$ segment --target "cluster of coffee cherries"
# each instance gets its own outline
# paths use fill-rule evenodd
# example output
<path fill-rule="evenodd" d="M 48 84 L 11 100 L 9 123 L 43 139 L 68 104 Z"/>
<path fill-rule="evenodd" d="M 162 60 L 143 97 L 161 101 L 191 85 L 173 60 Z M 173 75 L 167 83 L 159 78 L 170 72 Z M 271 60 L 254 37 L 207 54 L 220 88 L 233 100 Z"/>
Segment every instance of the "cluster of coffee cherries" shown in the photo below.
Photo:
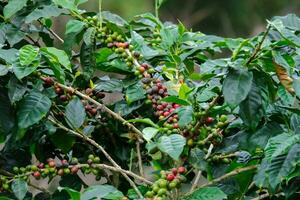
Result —
<path fill-rule="evenodd" d="M 159 44 L 162 40 L 161 38 L 159 29 L 155 28 L 157 29 L 154 29 L 153 34 L 153 38 L 151 38 L 150 41 L 149 39 L 150 45 L 154 47 L 159 45 Z"/>
<path fill-rule="evenodd" d="M 165 120 L 163 131 L 166 132 L 170 133 L 174 132 L 178 133 L 179 129 L 178 120 L 179 120 L 178 115 L 174 112 L 178 107 L 179 109 L 180 105 L 175 103 L 162 102 L 161 100 L 165 97 L 169 96 L 168 95 L 167 87 L 163 85 L 161 81 L 158 79 L 153 80 L 144 78 L 146 79 L 141 79 L 144 84 L 144 89 L 146 89 L 147 93 L 147 103 L 152 103 L 152 106 L 155 112 L 155 114 L 159 119 L 160 120 Z"/>
<path fill-rule="evenodd" d="M 79 164 L 78 159 L 74 157 L 69 161 L 66 159 L 56 160 L 52 158 L 47 159 L 47 163 L 41 163 L 34 165 L 28 165 L 24 167 L 14 167 L 13 170 L 14 176 L 10 177 L 11 176 L 6 176 L 0 175 L 0 191 L 9 190 L 11 181 L 13 179 L 22 179 L 26 181 L 28 180 L 29 176 L 31 176 L 38 180 L 41 178 L 60 176 L 71 174 L 76 174 L 80 170 L 85 174 L 93 173 L 99 181 L 101 177 L 100 173 L 100 169 L 94 164 L 100 164 L 100 157 L 90 154 L 85 162 L 88 164 Z"/>
<path fill-rule="evenodd" d="M 57 94 L 58 97 L 61 102 L 66 102 L 71 98 L 72 94 L 70 94 L 66 92 L 65 92 L 63 88 L 59 87 L 59 85 L 54 84 L 54 79 L 51 77 L 44 77 L 43 79 L 44 83 L 45 84 L 43 84 L 45 88 L 46 88 L 50 87 L 54 85 L 54 89 L 56 94 Z"/>
<path fill-rule="evenodd" d="M 96 31 L 95 37 L 103 44 L 106 44 L 108 48 L 112 49 L 121 58 L 125 61 L 128 67 L 131 68 L 135 75 L 140 78 L 144 77 L 148 77 L 152 76 L 150 74 L 154 72 L 154 70 L 149 64 L 145 63 L 140 64 L 136 62 L 134 62 L 134 60 L 139 61 L 143 59 L 143 57 L 139 52 L 135 51 L 133 45 L 132 45 L 127 42 L 125 42 L 125 39 L 123 35 L 117 32 L 110 29 L 106 26 L 102 25 L 102 28 L 97 16 L 93 16 L 93 17 L 88 16 L 87 18 L 83 20 L 86 24 L 87 27 L 94 27 Z"/>
<path fill-rule="evenodd" d="M 99 102 L 101 102 L 101 100 L 105 97 L 105 93 L 101 92 L 98 91 L 91 88 L 88 88 L 81 92 L 83 93 L 95 100 Z M 85 107 L 86 112 L 91 116 L 95 116 L 98 112 L 98 110 L 95 106 L 91 104 L 87 101 L 86 100 L 82 100 L 82 102 Z"/>
<path fill-rule="evenodd" d="M 186 181 L 186 179 L 184 175 L 183 175 L 186 171 L 186 167 L 181 166 L 181 167 L 171 169 L 170 171 L 161 171 L 160 174 L 160 178 L 152 185 L 151 190 L 146 193 L 146 197 L 150 200 L 166 200 L 170 198 L 167 198 L 172 190 L 180 187 L 181 183 Z"/>
<path fill-rule="evenodd" d="M 5 192 L 3 191 L 8 191 L 10 187 L 10 182 L 8 178 L 8 177 L 1 175 L 0 176 L 0 193 Z"/>

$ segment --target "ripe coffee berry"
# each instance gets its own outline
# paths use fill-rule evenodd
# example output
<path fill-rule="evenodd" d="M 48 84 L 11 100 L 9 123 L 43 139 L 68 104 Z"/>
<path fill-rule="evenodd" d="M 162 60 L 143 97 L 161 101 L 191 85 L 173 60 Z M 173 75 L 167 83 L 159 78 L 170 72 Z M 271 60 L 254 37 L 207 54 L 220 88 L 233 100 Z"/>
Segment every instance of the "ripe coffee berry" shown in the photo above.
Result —
<path fill-rule="evenodd" d="M 186 168 L 182 166 L 178 168 L 178 173 L 182 174 L 186 172 Z"/>
<path fill-rule="evenodd" d="M 37 171 L 33 173 L 33 176 L 37 179 L 39 179 L 41 176 L 40 172 Z"/>
<path fill-rule="evenodd" d="M 205 120 L 206 125 L 207 124 L 209 124 L 213 123 L 214 119 L 215 118 L 209 117 L 208 116 Z"/>
<path fill-rule="evenodd" d="M 168 174 L 167 177 L 168 182 L 169 181 L 173 181 L 175 178 L 174 174 Z"/>

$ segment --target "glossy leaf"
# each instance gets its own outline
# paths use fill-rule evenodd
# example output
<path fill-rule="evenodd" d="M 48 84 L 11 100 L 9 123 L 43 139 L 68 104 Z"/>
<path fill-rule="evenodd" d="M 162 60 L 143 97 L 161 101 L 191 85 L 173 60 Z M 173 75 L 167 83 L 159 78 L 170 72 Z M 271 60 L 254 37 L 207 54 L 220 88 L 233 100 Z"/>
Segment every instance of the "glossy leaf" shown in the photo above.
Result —
<path fill-rule="evenodd" d="M 66 107 L 65 113 L 66 121 L 69 125 L 71 127 L 75 129 L 77 129 L 80 127 L 81 127 L 84 122 L 86 115 L 85 109 L 82 103 L 79 98 L 76 97 L 71 100 Z"/>
<path fill-rule="evenodd" d="M 237 69 L 234 69 L 230 70 L 227 76 L 224 81 L 223 89 L 223 93 L 225 100 L 230 106 L 233 106 L 237 105 L 243 101 L 247 96 L 251 88 L 253 76 L 252 72 L 243 69 L 235 70 Z"/>
<path fill-rule="evenodd" d="M 223 200 L 227 199 L 227 196 L 223 191 L 216 187 L 205 187 L 207 188 L 202 188 L 198 189 L 195 191 L 190 195 L 185 199 L 187 200 Z"/>
<path fill-rule="evenodd" d="M 19 11 L 26 5 L 28 0 L 10 0 L 6 6 L 5 6 L 3 11 L 4 15 L 5 18 L 9 18 L 11 17 Z"/>
<path fill-rule="evenodd" d="M 143 134 L 144 139 L 149 142 L 149 140 L 150 142 L 152 138 L 156 136 L 155 135 L 160 131 L 156 128 L 151 127 L 148 127 L 144 128 L 142 132 Z"/>
<path fill-rule="evenodd" d="M 39 52 L 37 48 L 36 48 L 31 45 L 26 45 L 22 47 L 19 52 L 19 56 L 20 64 L 24 66 L 26 66 L 30 64 L 35 60 L 36 60 L 37 56 L 38 56 L 38 52 Z"/>
<path fill-rule="evenodd" d="M 121 192 L 114 187 L 110 185 L 93 185 L 95 186 L 91 186 L 88 188 L 82 193 L 81 200 L 88 200 L 98 198 L 108 199 L 115 200 L 120 200 L 124 197 L 123 196 L 122 192 Z"/>
<path fill-rule="evenodd" d="M 14 194 L 17 198 L 19 200 L 23 200 L 28 190 L 28 186 L 26 182 L 24 180 L 20 179 L 17 179 L 12 182 L 12 186 L 11 187 Z"/>
<path fill-rule="evenodd" d="M 45 117 L 49 110 L 51 106 L 51 102 L 49 98 L 38 92 L 32 92 L 26 96 L 25 97 L 20 103 L 20 107 L 17 113 L 18 123 L 19 128 L 27 128 L 32 125 L 37 123 L 38 122 L 44 117 Z"/>
<path fill-rule="evenodd" d="M 178 134 L 172 134 L 174 135 L 167 136 L 163 136 L 159 138 L 158 144 L 158 148 L 163 152 L 167 154 L 171 157 L 176 160 L 178 160 L 182 152 L 186 142 L 186 139 L 182 136 Z"/>

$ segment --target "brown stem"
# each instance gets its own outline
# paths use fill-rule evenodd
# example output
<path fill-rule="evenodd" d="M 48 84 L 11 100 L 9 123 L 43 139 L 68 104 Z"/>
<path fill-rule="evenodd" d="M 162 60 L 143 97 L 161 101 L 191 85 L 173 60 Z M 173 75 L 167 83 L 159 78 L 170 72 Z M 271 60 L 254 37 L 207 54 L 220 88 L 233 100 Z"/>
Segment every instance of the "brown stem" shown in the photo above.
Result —
<path fill-rule="evenodd" d="M 261 40 L 256 47 L 253 53 L 246 63 L 246 66 L 248 66 L 256 57 L 258 53 L 261 49 L 261 47 L 265 39 L 271 28 L 270 24 L 269 26 L 268 24 L 267 29 L 264 34 Z"/>
<path fill-rule="evenodd" d="M 264 193 L 266 194 L 259 195 L 258 197 L 251 199 L 254 200 L 261 200 L 269 197 L 271 195 L 268 193 Z"/>
<path fill-rule="evenodd" d="M 106 169 L 117 172 L 124 173 L 134 178 L 150 185 L 151 185 L 154 183 L 150 181 L 130 171 L 119 168 L 116 168 L 116 167 L 104 164 L 93 164 L 92 166 L 97 168 Z M 78 166 L 79 168 L 83 167 L 86 167 L 90 165 L 87 164 L 80 164 L 75 166 Z"/>
<path fill-rule="evenodd" d="M 40 20 L 37 21 L 51 33 L 49 34 L 51 34 L 58 40 L 62 43 L 64 43 L 64 40 L 50 28 L 49 28 L 43 24 Z"/>
<path fill-rule="evenodd" d="M 56 125 L 63 130 L 64 130 L 88 142 L 100 150 L 105 156 L 112 164 L 115 167 L 119 169 L 122 169 L 112 158 L 105 150 L 104 148 L 92 139 L 84 135 L 77 132 L 66 127 L 60 123 L 56 121 L 51 117 L 49 115 L 48 120 L 50 121 Z M 123 176 L 130 184 L 139 196 L 143 199 L 143 195 L 141 194 L 139 190 L 135 184 L 124 172 L 120 171 L 120 172 Z"/>
<path fill-rule="evenodd" d="M 202 172 L 203 171 L 199 170 L 196 177 L 194 182 L 193 183 L 191 188 L 190 191 L 191 192 L 196 188 L 201 177 Z"/>
<path fill-rule="evenodd" d="M 134 125 L 128 122 L 118 114 L 114 112 L 104 105 L 100 103 L 88 96 L 82 93 L 71 87 L 64 85 L 65 84 L 56 83 L 56 85 L 71 93 L 73 93 L 82 98 L 85 99 L 94 104 L 101 109 L 110 115 L 117 120 L 121 122 L 125 125 L 131 130 L 140 136 L 139 140 L 140 138 L 140 141 L 143 135 L 141 131 L 137 129 Z"/>
<path fill-rule="evenodd" d="M 186 196 L 190 195 L 195 189 L 200 188 L 201 188 L 213 185 L 222 181 L 229 178 L 237 175 L 243 172 L 249 171 L 257 169 L 258 166 L 256 165 L 252 165 L 254 166 L 249 166 L 242 168 L 236 169 L 226 174 L 207 183 L 195 188 L 194 190 L 187 193 L 184 195 Z"/>
<path fill-rule="evenodd" d="M 202 119 L 208 115 L 208 113 L 212 107 L 216 104 L 220 97 L 220 95 L 219 95 L 217 96 L 210 102 L 208 106 L 205 110 L 204 113 L 205 111 L 205 113 L 197 123 L 195 126 L 195 130 L 199 130 L 198 129 L 202 124 L 204 119 Z"/>
<path fill-rule="evenodd" d="M 144 177 L 144 173 L 142 161 L 140 146 L 140 142 L 138 141 L 136 141 L 136 148 L 138 160 L 139 169 L 140 173 L 141 176 Z"/>
<path fill-rule="evenodd" d="M 212 185 L 213 185 L 224 180 L 233 176 L 235 176 L 241 173 L 246 171 L 250 171 L 256 169 L 257 169 L 258 166 L 256 165 L 252 165 L 254 166 L 248 166 L 243 168 L 239 168 L 228 173 L 207 183 L 200 186 L 199 188 L 206 187 Z"/>

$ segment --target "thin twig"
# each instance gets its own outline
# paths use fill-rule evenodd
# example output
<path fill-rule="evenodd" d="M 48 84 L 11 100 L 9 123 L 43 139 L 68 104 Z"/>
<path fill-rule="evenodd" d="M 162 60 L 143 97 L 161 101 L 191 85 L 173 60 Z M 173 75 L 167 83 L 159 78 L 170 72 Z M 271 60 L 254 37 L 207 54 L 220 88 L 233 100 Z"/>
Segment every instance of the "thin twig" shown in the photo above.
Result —
<path fill-rule="evenodd" d="M 256 169 L 257 169 L 258 166 L 256 165 L 252 165 L 254 166 L 248 166 L 243 168 L 239 168 L 228 173 L 220 177 L 213 180 L 208 183 L 201 185 L 200 188 L 205 187 L 212 185 L 213 185 L 224 180 L 233 176 L 235 176 L 241 173 L 246 171 L 250 171 Z"/>
<path fill-rule="evenodd" d="M 53 123 L 63 130 L 64 130 L 76 136 L 85 140 L 100 150 L 105 156 L 112 164 L 115 167 L 119 169 L 122 169 L 112 158 L 105 150 L 103 147 L 92 139 L 84 135 L 77 132 L 66 127 L 60 123 L 56 121 L 51 117 L 49 115 L 48 119 Z M 120 171 L 120 172 L 123 176 L 130 184 L 139 196 L 143 199 L 143 195 L 141 194 L 139 190 L 135 184 L 125 173 Z"/>
<path fill-rule="evenodd" d="M 268 193 L 264 193 L 266 194 L 259 195 L 258 197 L 251 199 L 254 200 L 261 200 L 269 197 L 271 195 Z"/>
<path fill-rule="evenodd" d="M 195 189 L 200 188 L 201 188 L 213 185 L 222 181 L 229 178 L 237 175 L 244 172 L 253 170 L 257 169 L 258 166 L 256 165 L 252 165 L 254 166 L 248 166 L 243 168 L 239 168 L 232 171 L 226 174 L 207 183 L 195 188 Z M 195 190 L 191 191 L 184 195 L 186 196 L 190 195 L 190 194 Z"/>
<path fill-rule="evenodd" d="M 39 23 L 51 33 L 49 34 L 51 34 L 58 40 L 62 43 L 64 43 L 64 40 L 50 28 L 49 28 L 43 24 L 39 19 L 38 21 Z"/>
<path fill-rule="evenodd" d="M 263 43 L 271 28 L 271 27 L 272 26 L 268 25 L 266 30 L 261 40 L 256 47 L 253 53 L 246 63 L 246 66 L 250 64 L 256 57 L 258 53 L 261 49 L 261 47 Z"/>
<path fill-rule="evenodd" d="M 85 99 L 94 104 L 101 109 L 110 115 L 117 120 L 121 122 L 125 125 L 131 130 L 137 134 L 141 137 L 140 140 L 142 137 L 143 135 L 141 131 L 137 129 L 134 125 L 128 122 L 118 114 L 114 112 L 104 105 L 100 103 L 88 96 L 82 93 L 71 87 L 59 83 L 55 83 L 58 84 L 56 85 L 71 93 L 73 93 L 82 98 Z"/>
<path fill-rule="evenodd" d="M 207 154 L 205 156 L 205 160 L 208 159 L 208 158 L 211 154 L 214 147 L 215 146 L 211 143 L 208 150 Z"/>
<path fill-rule="evenodd" d="M 141 176 L 144 177 L 144 173 L 142 161 L 140 146 L 140 143 L 137 139 L 136 144 L 136 148 L 138 160 L 139 171 Z"/>
<path fill-rule="evenodd" d="M 93 164 L 92 167 L 104 169 L 106 169 L 117 172 L 124 173 L 134 178 L 150 185 L 151 185 L 154 183 L 150 181 L 130 171 L 119 168 L 116 168 L 116 167 L 104 164 Z M 90 165 L 87 164 L 80 164 L 75 166 L 78 166 L 79 168 L 83 167 L 86 167 Z"/>
<path fill-rule="evenodd" d="M 202 172 L 203 171 L 199 170 L 195 179 L 195 181 L 194 181 L 190 190 L 191 193 L 197 186 L 201 177 Z"/>

